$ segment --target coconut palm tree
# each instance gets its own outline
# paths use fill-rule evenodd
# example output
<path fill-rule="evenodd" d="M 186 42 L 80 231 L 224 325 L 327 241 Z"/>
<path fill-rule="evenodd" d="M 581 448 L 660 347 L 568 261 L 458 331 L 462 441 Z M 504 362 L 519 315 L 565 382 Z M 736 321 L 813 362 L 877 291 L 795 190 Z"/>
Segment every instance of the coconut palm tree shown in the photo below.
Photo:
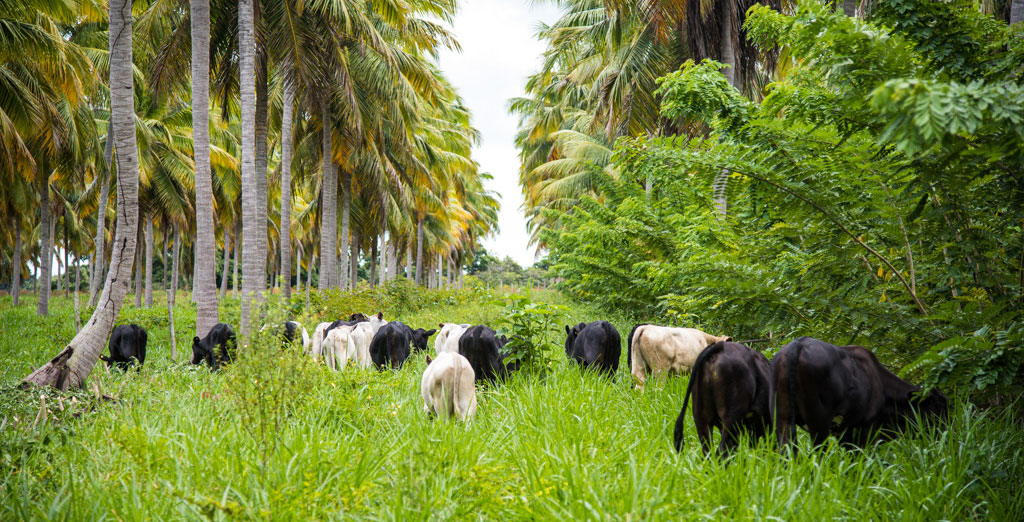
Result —
<path fill-rule="evenodd" d="M 213 201 L 212 171 L 210 165 L 209 108 L 210 32 L 210 0 L 190 0 L 191 41 L 192 131 L 194 158 L 196 241 L 194 264 L 195 268 L 195 298 L 197 305 L 196 336 L 204 337 L 212 326 L 219 322 L 215 273 L 216 252 Z"/>

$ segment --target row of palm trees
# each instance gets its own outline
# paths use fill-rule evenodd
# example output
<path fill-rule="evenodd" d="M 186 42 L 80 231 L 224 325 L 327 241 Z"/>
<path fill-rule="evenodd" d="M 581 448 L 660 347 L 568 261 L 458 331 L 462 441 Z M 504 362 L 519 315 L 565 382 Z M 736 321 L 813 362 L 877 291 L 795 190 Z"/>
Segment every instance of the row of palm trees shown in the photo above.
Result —
<path fill-rule="evenodd" d="M 218 321 L 217 299 L 227 291 L 229 260 L 233 253 L 235 282 L 241 262 L 243 336 L 256 321 L 256 305 L 271 280 L 287 295 L 301 274 L 320 288 L 354 287 L 360 259 L 368 256 L 371 284 L 406 275 L 423 285 L 444 267 L 452 280 L 472 255 L 479 240 L 496 229 L 498 203 L 469 152 L 479 138 L 461 98 L 432 61 L 439 51 L 459 45 L 446 27 L 456 8 L 455 0 L 283 0 L 110 1 L 105 13 L 102 0 L 0 0 L 0 21 L 13 30 L 0 33 L 0 97 L 0 198 L 4 255 L 10 259 L 12 289 L 16 290 L 33 259 L 41 275 L 37 313 L 48 313 L 55 210 L 63 219 L 63 250 L 76 259 L 88 257 L 90 295 L 96 311 L 66 350 L 27 380 L 43 384 L 80 385 L 89 373 L 135 276 L 136 299 L 151 303 L 153 256 L 170 257 L 173 287 L 183 273 L 191 273 L 199 337 Z M 224 259 L 219 290 L 215 270 L 220 253 Z"/>

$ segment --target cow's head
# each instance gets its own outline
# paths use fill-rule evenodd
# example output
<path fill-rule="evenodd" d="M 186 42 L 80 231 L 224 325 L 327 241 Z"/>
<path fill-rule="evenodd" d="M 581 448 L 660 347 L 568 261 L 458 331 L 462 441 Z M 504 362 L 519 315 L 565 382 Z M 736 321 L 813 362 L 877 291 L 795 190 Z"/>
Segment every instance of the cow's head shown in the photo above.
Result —
<path fill-rule="evenodd" d="M 586 325 L 586 323 L 580 323 L 571 327 L 567 325 L 565 328 L 567 336 L 565 343 L 565 350 L 566 354 L 571 354 L 573 349 L 573 345 L 576 338 L 582 330 Z"/>
<path fill-rule="evenodd" d="M 919 392 L 911 392 L 908 397 L 913 405 L 917 408 L 922 417 L 930 415 L 941 417 L 945 417 L 948 412 L 948 398 L 937 389 L 933 388 L 926 394 L 922 396 Z"/>
<path fill-rule="evenodd" d="M 412 330 L 411 339 L 413 348 L 418 351 L 425 350 L 430 336 L 431 336 L 438 331 L 436 329 L 426 330 L 420 328 Z"/>
<path fill-rule="evenodd" d="M 366 315 L 362 313 L 357 312 L 352 314 L 351 314 L 349 318 L 349 321 L 368 321 L 369 319 Z"/>
<path fill-rule="evenodd" d="M 204 345 L 199 337 L 194 337 L 192 347 L 193 351 L 193 355 L 191 360 L 191 364 L 196 365 L 200 364 L 211 355 L 210 349 Z"/>

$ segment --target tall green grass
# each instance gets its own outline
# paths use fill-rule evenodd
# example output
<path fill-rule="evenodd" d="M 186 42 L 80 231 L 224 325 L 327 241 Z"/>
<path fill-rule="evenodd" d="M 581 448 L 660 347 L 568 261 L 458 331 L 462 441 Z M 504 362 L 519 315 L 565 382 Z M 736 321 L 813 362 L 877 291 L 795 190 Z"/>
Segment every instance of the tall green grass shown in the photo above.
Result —
<path fill-rule="evenodd" d="M 144 323 L 151 334 L 146 366 L 141 372 L 108 373 L 98 365 L 90 379 L 121 402 L 98 404 L 91 412 L 77 404 L 93 401 L 88 391 L 60 398 L 67 411 L 60 413 L 55 391 L 14 389 L 17 380 L 51 356 L 74 334 L 70 302 L 58 297 L 51 305 L 52 317 L 36 318 L 30 298 L 13 310 L 8 297 L 0 301 L 0 424 L 0 520 L 334 519 L 415 520 L 479 519 L 584 520 L 766 519 L 803 520 L 1021 520 L 1024 509 L 1024 430 L 1013 409 L 981 411 L 959 399 L 946 427 L 927 426 L 888 443 L 851 451 L 832 444 L 812 452 L 803 436 L 797 456 L 781 459 L 765 441 L 741 448 L 728 462 L 702 456 L 691 422 L 682 454 L 671 449 L 671 433 L 686 384 L 686 376 L 652 383 L 643 394 L 635 391 L 623 367 L 614 380 L 580 372 L 562 359 L 543 375 L 518 375 L 503 386 L 480 389 L 477 417 L 468 425 L 427 420 L 418 390 L 426 354 L 416 354 L 401 371 L 381 373 L 351 369 L 338 373 L 267 346 L 266 336 L 253 347 L 263 354 L 217 375 L 182 364 L 188 354 L 195 313 L 182 293 L 177 310 L 179 364 L 170 361 L 163 305 L 144 311 L 127 306 L 121 316 Z M 261 443 L 242 422 L 252 405 L 243 396 L 262 387 L 285 390 L 294 400 L 277 412 L 282 423 L 270 433 L 276 448 L 264 458 Z M 443 321 L 493 323 L 502 313 L 499 305 L 450 299 L 397 318 L 414 327 L 429 327 Z M 601 317 L 588 306 L 566 302 L 558 294 L 538 293 L 532 297 L 570 305 L 569 323 Z M 48 396 L 51 415 L 33 426 L 42 394 Z M 237 324 L 237 303 L 227 301 L 222 319 Z M 274 356 L 287 363 L 289 375 L 272 374 Z M 618 316 L 610 318 L 625 336 L 631 325 Z M 560 345 L 561 331 L 550 335 Z"/>

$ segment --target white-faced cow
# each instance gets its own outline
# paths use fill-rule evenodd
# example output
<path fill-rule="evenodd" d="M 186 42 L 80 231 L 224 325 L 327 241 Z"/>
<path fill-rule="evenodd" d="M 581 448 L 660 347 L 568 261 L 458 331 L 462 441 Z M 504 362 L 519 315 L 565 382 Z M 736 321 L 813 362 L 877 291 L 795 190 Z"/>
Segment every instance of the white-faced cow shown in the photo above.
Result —
<path fill-rule="evenodd" d="M 395 321 L 383 325 L 374 335 L 369 348 L 370 357 L 374 365 L 381 370 L 388 368 L 400 369 L 410 355 L 410 347 L 417 350 L 425 350 L 429 337 L 434 334 L 436 330 L 413 329 L 401 322 Z"/>
<path fill-rule="evenodd" d="M 447 323 L 439 323 L 440 329 L 435 340 L 435 351 L 437 355 L 446 352 L 458 353 L 459 339 L 471 325 L 467 324 Z"/>
<path fill-rule="evenodd" d="M 580 323 L 573 327 L 565 326 L 567 337 L 565 343 L 566 356 L 586 368 L 592 368 L 602 373 L 613 375 L 618 368 L 621 351 L 621 340 L 620 335 L 613 325 L 606 321 L 595 321 L 591 323 Z"/>
<path fill-rule="evenodd" d="M 741 344 L 730 342 L 716 342 L 702 351 L 693 365 L 682 408 L 675 424 L 674 444 L 678 452 L 682 450 L 684 437 L 685 415 L 691 392 L 693 399 L 693 421 L 704 453 L 709 454 L 713 427 L 717 428 L 722 436 L 717 450 L 723 454 L 729 454 L 738 444 L 740 432 L 746 432 L 752 439 L 766 436 L 771 423 L 769 401 L 770 363 L 764 355 Z"/>
<path fill-rule="evenodd" d="M 212 371 L 218 370 L 220 366 L 233 360 L 233 355 L 236 345 L 236 338 L 233 329 L 225 323 L 218 323 L 212 327 L 208 334 L 202 339 L 194 336 L 193 343 L 193 356 L 191 362 L 194 366 L 206 362 Z"/>
<path fill-rule="evenodd" d="M 668 327 L 644 324 L 634 326 L 627 340 L 627 362 L 638 389 L 643 389 L 648 371 L 656 378 L 664 374 L 677 375 L 690 370 L 700 353 L 709 345 L 719 342 L 733 340 L 728 336 L 715 336 L 694 328 L 684 328 Z"/>
<path fill-rule="evenodd" d="M 502 352 L 508 341 L 504 336 L 498 337 L 494 330 L 486 326 L 471 326 L 463 334 L 459 340 L 459 353 L 469 361 L 474 373 L 476 382 L 487 381 L 493 383 L 499 378 L 504 379 L 509 373 L 518 370 L 518 363 L 506 364 L 504 360 L 505 356 Z"/>
<path fill-rule="evenodd" d="M 837 346 L 809 337 L 801 337 L 785 345 L 772 359 L 771 391 L 775 408 L 775 426 L 780 447 L 786 448 L 792 444 L 797 426 L 805 427 L 815 445 L 822 445 L 830 434 L 835 434 L 844 445 L 863 446 L 877 436 L 891 438 L 895 430 L 901 429 L 915 410 L 922 416 L 944 416 L 947 410 L 947 398 L 935 388 L 922 397 L 921 387 L 900 379 L 879 362 L 873 352 L 861 346 Z"/>
<path fill-rule="evenodd" d="M 110 357 L 101 355 L 100 359 L 106 362 L 109 367 L 117 367 L 123 370 L 136 363 L 140 369 L 144 363 L 148 338 L 147 333 L 144 329 L 135 324 L 119 325 L 113 331 L 109 343 Z"/>
<path fill-rule="evenodd" d="M 421 393 L 424 403 L 424 411 L 430 415 L 435 415 L 445 419 L 452 417 L 462 421 L 469 421 L 475 413 L 477 406 L 475 391 L 475 373 L 469 361 L 458 353 L 442 352 L 431 362 L 428 356 L 428 364 L 421 381 Z"/>

